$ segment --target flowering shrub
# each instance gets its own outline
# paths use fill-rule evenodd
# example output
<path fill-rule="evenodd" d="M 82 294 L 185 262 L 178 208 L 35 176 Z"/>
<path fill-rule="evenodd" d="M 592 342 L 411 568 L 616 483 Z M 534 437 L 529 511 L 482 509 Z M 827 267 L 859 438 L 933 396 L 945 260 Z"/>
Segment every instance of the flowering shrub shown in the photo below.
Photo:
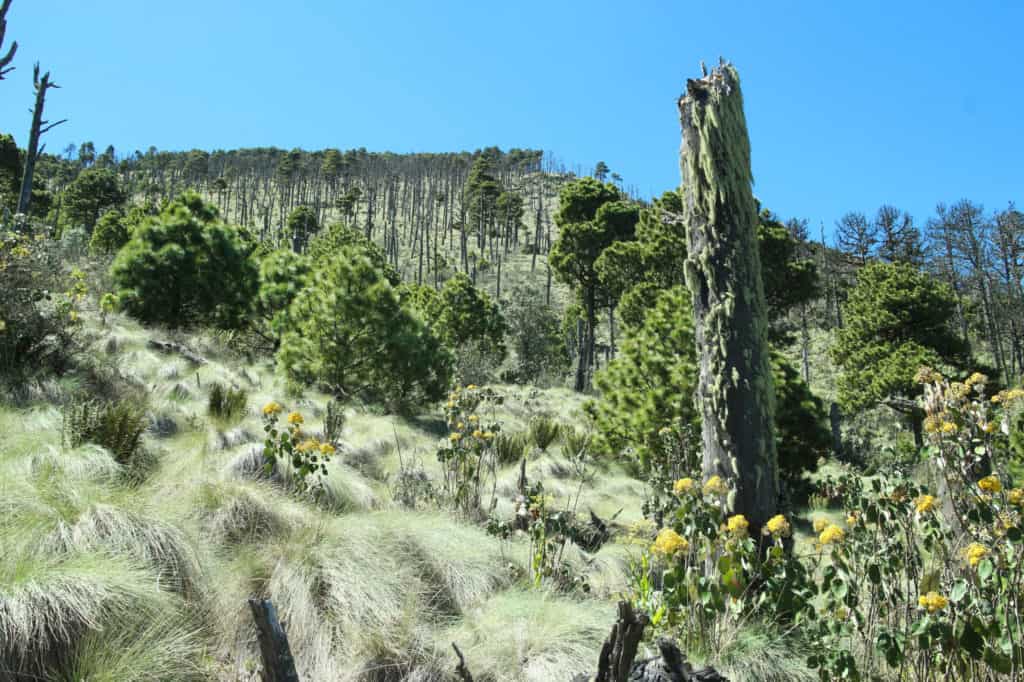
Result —
<path fill-rule="evenodd" d="M 767 521 L 762 544 L 748 536 L 746 518 L 722 512 L 729 484 L 716 476 L 702 483 L 688 476 L 676 480 L 670 489 L 677 502 L 652 545 L 635 568 L 633 586 L 638 607 L 647 610 L 658 627 L 678 636 L 687 647 L 713 650 L 725 623 L 753 617 L 792 625 L 809 644 L 808 665 L 819 670 L 820 679 L 981 680 L 1020 673 L 1024 660 L 1024 583 L 1022 518 L 1024 490 L 1008 483 L 1007 408 L 1024 398 L 1024 390 L 1011 389 L 990 397 L 985 395 L 986 378 L 977 374 L 962 382 L 951 382 L 928 369 L 918 375 L 924 386 L 925 429 L 929 439 L 923 466 L 936 482 L 931 490 L 896 470 L 869 479 L 845 469 L 820 481 L 820 496 L 845 510 L 843 521 L 820 515 L 812 519 L 813 535 L 808 543 L 787 541 L 794 524 L 783 514 Z"/>
<path fill-rule="evenodd" d="M 307 478 L 312 475 L 327 476 L 327 464 L 336 450 L 330 442 L 321 442 L 317 439 L 304 433 L 302 429 L 305 420 L 300 412 L 290 412 L 286 418 L 287 426 L 278 427 L 278 423 L 284 407 L 272 400 L 262 408 L 265 436 L 263 455 L 265 460 L 264 469 L 268 475 L 272 473 L 277 462 L 282 459 L 290 463 L 295 472 L 297 485 L 301 489 L 308 488 Z"/>
<path fill-rule="evenodd" d="M 480 509 L 482 491 L 487 478 L 492 482 L 490 509 L 494 505 L 497 463 L 493 448 L 493 442 L 500 429 L 500 424 L 492 419 L 489 423 L 480 417 L 480 413 L 489 405 L 501 405 L 504 397 L 491 390 L 471 384 L 464 388 L 456 386 L 450 393 L 445 406 L 445 416 L 450 435 L 437 448 L 437 457 L 444 469 L 444 485 L 443 494 L 454 508 L 465 513 L 477 513 Z"/>

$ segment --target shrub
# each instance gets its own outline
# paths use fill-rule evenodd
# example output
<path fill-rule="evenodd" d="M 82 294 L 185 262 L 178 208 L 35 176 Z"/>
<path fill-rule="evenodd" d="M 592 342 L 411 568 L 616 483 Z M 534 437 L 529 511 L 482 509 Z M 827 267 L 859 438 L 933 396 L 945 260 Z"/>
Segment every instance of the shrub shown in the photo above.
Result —
<path fill-rule="evenodd" d="M 74 448 L 90 442 L 107 449 L 116 461 L 128 469 L 131 476 L 142 475 L 153 462 L 143 444 L 142 437 L 149 423 L 145 409 L 131 401 L 121 401 L 103 402 L 91 400 L 72 401 L 64 408 L 62 430 L 63 439 L 68 447 Z"/>
<path fill-rule="evenodd" d="M 129 313 L 143 321 L 174 326 L 202 322 L 224 327 L 236 327 L 244 320 L 256 292 L 257 272 L 248 255 L 249 247 L 244 243 L 239 231 L 219 221 L 216 208 L 204 202 L 198 194 L 187 192 L 166 207 L 159 216 L 141 225 L 114 260 L 111 270 L 120 303 Z"/>
<path fill-rule="evenodd" d="M 562 431 L 562 444 L 561 453 L 566 459 L 573 460 L 581 458 L 589 454 L 593 439 L 593 434 L 587 431 L 570 428 Z"/>
<path fill-rule="evenodd" d="M 269 252 L 261 259 L 259 269 L 259 291 L 255 309 L 269 329 L 269 335 L 277 341 L 287 325 L 287 312 L 290 305 L 297 295 L 309 282 L 312 264 L 309 258 L 289 250 L 280 249 Z"/>
<path fill-rule="evenodd" d="M 569 369 L 571 361 L 562 332 L 562 321 L 557 312 L 550 306 L 540 303 L 540 292 L 521 288 L 513 291 L 505 312 L 509 326 L 509 335 L 514 353 L 514 380 L 519 383 L 537 383 L 545 380 L 554 383 L 561 379 Z"/>
<path fill-rule="evenodd" d="M 289 379 L 298 383 L 319 385 L 335 395 L 346 398 L 358 395 L 380 399 L 399 407 L 442 398 L 451 375 L 452 358 L 419 317 L 402 306 L 395 290 L 360 248 L 348 246 L 315 272 L 309 285 L 300 292 L 288 311 L 288 328 L 283 335 L 276 361 Z"/>
<path fill-rule="evenodd" d="M 244 389 L 225 386 L 218 382 L 213 382 L 208 389 L 207 411 L 210 416 L 224 420 L 236 419 L 244 413 L 247 405 L 247 393 Z"/>
<path fill-rule="evenodd" d="M 530 420 L 528 428 L 529 438 L 534 445 L 543 452 L 546 452 L 549 446 L 558 439 L 561 430 L 559 422 L 553 417 L 546 415 L 536 415 Z"/>
<path fill-rule="evenodd" d="M 495 437 L 492 444 L 496 459 L 499 465 L 505 465 L 517 463 L 526 456 L 529 446 L 529 442 L 527 434 L 522 433 L 512 434 L 498 433 Z"/>
<path fill-rule="evenodd" d="M 38 370 L 63 371 L 75 346 L 74 333 L 78 325 L 78 308 L 85 297 L 84 276 L 76 270 L 68 279 L 55 244 L 46 240 L 42 232 L 30 225 L 25 225 L 21 232 L 5 232 L 0 235 L 0 304 L 0 376 L 21 378 Z"/>

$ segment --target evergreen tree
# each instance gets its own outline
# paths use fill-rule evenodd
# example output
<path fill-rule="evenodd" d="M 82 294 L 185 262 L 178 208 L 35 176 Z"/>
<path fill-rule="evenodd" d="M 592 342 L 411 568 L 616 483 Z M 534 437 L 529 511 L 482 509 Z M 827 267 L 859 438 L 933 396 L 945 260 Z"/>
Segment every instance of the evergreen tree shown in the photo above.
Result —
<path fill-rule="evenodd" d="M 204 202 L 198 194 L 187 191 L 155 217 L 136 228 L 129 242 L 120 250 L 110 269 L 121 305 L 132 315 L 148 323 L 160 323 L 175 327 L 196 322 L 210 323 L 229 328 L 239 326 L 245 319 L 256 293 L 258 272 L 249 257 L 250 248 L 237 230 L 221 222 L 214 207 Z"/>
<path fill-rule="evenodd" d="M 836 342 L 831 351 L 832 357 L 841 370 L 838 386 L 840 401 L 847 410 L 858 411 L 880 404 L 885 404 L 910 418 L 919 446 L 922 442 L 920 423 L 923 415 L 914 400 L 921 390 L 913 378 L 920 367 L 965 366 L 966 348 L 949 326 L 956 308 L 955 296 L 948 286 L 905 264 L 872 263 L 862 269 L 844 307 L 845 326 L 839 330 Z"/>
<path fill-rule="evenodd" d="M 860 266 L 865 266 L 870 258 L 875 255 L 878 242 L 878 226 L 867 219 L 862 212 L 848 212 L 836 223 L 836 239 L 838 247 L 841 251 L 852 256 Z"/>
<path fill-rule="evenodd" d="M 64 193 L 63 202 L 64 215 L 71 226 L 83 226 L 90 235 L 99 218 L 107 209 L 119 207 L 126 201 L 126 195 L 122 188 L 114 171 L 107 169 L 91 168 L 81 172 L 70 184 Z"/>

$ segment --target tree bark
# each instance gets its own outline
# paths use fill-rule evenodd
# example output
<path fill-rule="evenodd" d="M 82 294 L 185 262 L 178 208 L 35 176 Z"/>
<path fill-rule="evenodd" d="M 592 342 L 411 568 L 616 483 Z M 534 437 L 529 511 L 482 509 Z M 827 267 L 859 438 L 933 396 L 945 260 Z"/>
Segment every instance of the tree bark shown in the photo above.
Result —
<path fill-rule="evenodd" d="M 40 79 L 39 72 L 39 63 L 34 66 L 34 86 L 36 95 L 23 175 L 20 191 L 17 212 L 28 216 L 31 204 L 31 194 L 35 163 L 38 159 L 42 151 L 39 147 L 39 141 L 42 135 L 65 121 L 59 121 L 51 124 L 42 119 L 45 103 L 46 93 L 48 89 L 60 87 L 50 81 L 50 73 L 46 72 Z"/>
<path fill-rule="evenodd" d="M 776 513 L 779 493 L 778 470 L 773 428 L 774 393 L 767 341 L 767 314 L 756 235 L 757 209 L 751 188 L 750 150 L 737 71 L 725 62 L 701 79 L 687 81 L 687 93 L 678 101 L 682 130 L 681 169 L 689 253 L 686 263 L 686 280 L 692 295 L 697 350 L 700 360 L 698 399 L 701 409 L 705 475 L 718 475 L 730 482 L 734 492 L 727 499 L 728 512 L 745 515 L 756 538 L 763 524 Z"/>
<path fill-rule="evenodd" d="M 286 634 L 282 624 L 278 619 L 276 610 L 269 599 L 249 599 L 248 602 L 257 628 L 263 664 L 262 678 L 263 682 L 299 682 L 299 677 L 297 673 Z"/>

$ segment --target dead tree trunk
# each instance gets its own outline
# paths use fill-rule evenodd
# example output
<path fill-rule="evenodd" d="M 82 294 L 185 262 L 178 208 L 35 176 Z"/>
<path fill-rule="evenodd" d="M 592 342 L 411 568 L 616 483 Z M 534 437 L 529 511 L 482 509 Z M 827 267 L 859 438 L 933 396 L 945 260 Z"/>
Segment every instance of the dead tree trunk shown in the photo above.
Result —
<path fill-rule="evenodd" d="M 276 610 L 269 599 L 249 599 L 248 602 L 257 627 L 263 665 L 262 682 L 300 682 L 297 672 L 283 624 L 278 620 Z"/>
<path fill-rule="evenodd" d="M 733 65 L 724 62 L 700 79 L 687 81 L 687 91 L 678 102 L 682 130 L 681 169 L 689 253 L 685 266 L 687 283 L 692 295 L 696 344 L 700 361 L 698 398 L 701 409 L 705 475 L 721 475 L 736 491 L 726 502 L 729 512 L 746 516 L 753 537 L 759 537 L 762 525 L 776 512 L 779 488 L 773 428 L 774 394 L 767 342 L 767 316 L 756 233 L 757 209 L 751 188 L 750 150 L 738 75 Z"/>
<path fill-rule="evenodd" d="M 40 79 L 39 64 L 34 65 L 33 79 L 36 96 L 21 188 L 20 192 L 17 212 L 27 216 L 30 211 L 32 183 L 35 164 L 45 147 L 39 148 L 39 137 L 67 120 L 61 120 L 52 124 L 42 119 L 45 102 L 46 93 L 48 89 L 61 87 L 50 81 L 50 73 L 46 72 Z"/>
<path fill-rule="evenodd" d="M 3 80 L 5 75 L 15 68 L 9 66 L 15 56 L 18 46 L 17 41 L 13 41 L 5 56 L 0 57 L 0 80 Z M 0 6 L 0 46 L 2 46 L 6 31 L 6 16 L 10 6 L 11 0 L 4 0 Z"/>

